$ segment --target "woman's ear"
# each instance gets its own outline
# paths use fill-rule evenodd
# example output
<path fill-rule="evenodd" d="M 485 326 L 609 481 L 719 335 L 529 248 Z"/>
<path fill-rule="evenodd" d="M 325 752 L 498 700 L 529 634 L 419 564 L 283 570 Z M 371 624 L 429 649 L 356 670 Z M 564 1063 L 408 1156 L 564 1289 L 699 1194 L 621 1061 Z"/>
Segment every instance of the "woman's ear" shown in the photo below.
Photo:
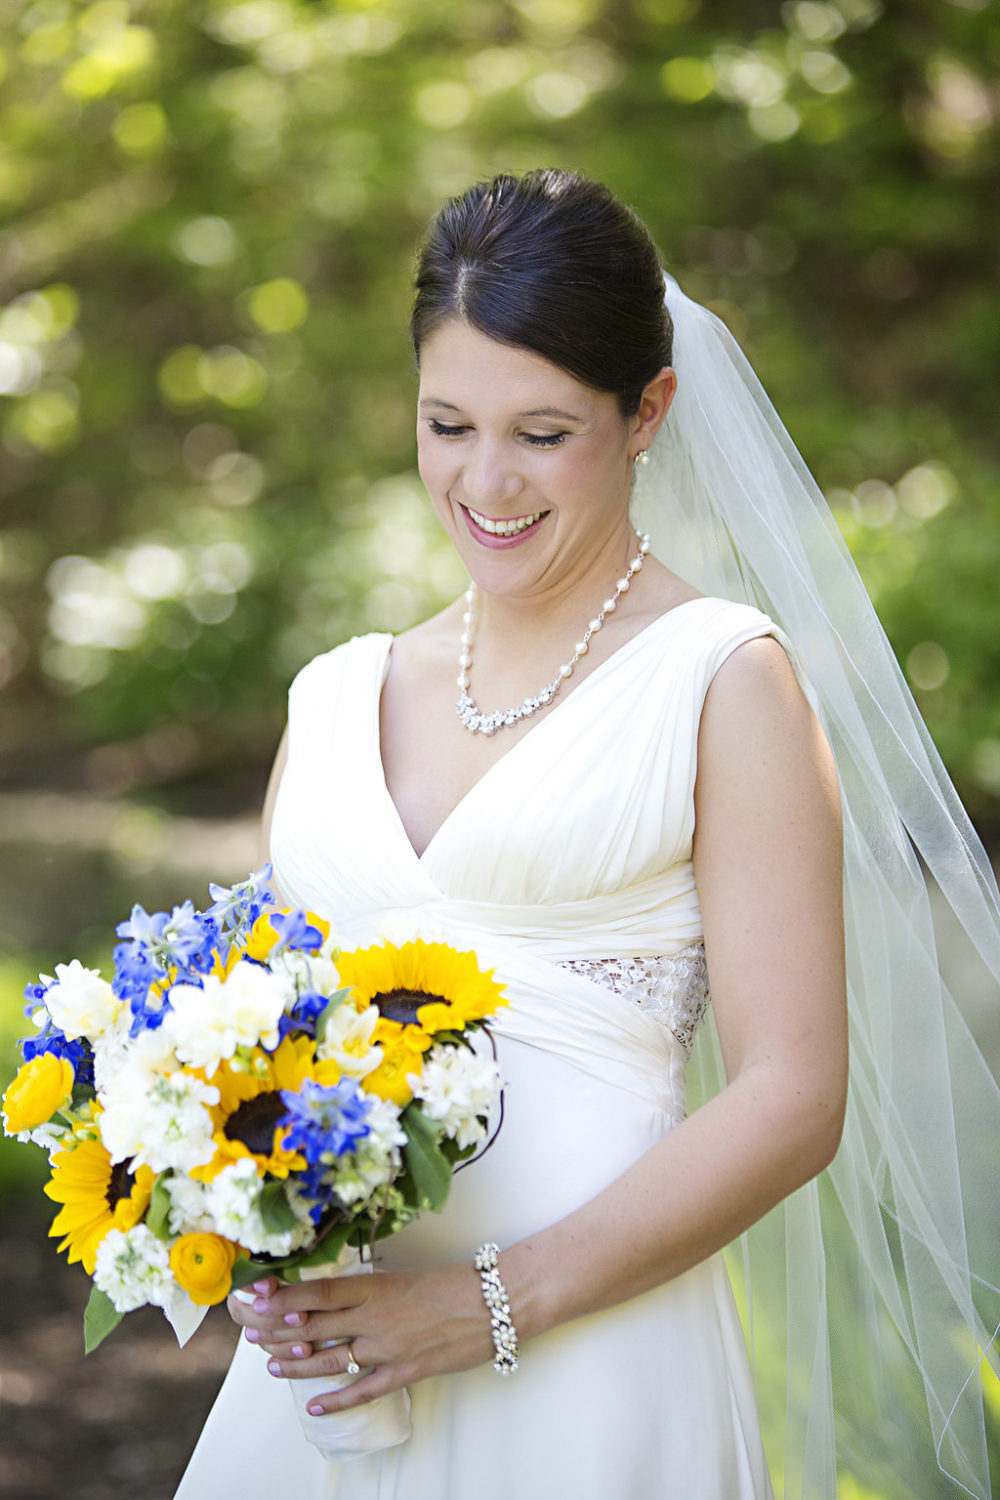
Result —
<path fill-rule="evenodd" d="M 629 455 L 631 460 L 649 448 L 665 417 L 674 397 L 677 387 L 677 373 L 670 367 L 663 367 L 644 388 L 630 436 Z"/>

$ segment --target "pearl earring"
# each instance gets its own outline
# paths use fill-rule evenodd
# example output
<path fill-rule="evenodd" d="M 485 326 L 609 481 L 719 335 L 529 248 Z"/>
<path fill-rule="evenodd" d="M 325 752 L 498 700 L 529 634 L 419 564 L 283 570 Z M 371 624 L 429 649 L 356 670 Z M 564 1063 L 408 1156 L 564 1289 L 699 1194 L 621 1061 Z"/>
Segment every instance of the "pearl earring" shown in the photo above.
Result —
<path fill-rule="evenodd" d="M 648 450 L 641 450 L 635 455 L 634 463 L 643 465 L 644 466 L 650 462 Z"/>

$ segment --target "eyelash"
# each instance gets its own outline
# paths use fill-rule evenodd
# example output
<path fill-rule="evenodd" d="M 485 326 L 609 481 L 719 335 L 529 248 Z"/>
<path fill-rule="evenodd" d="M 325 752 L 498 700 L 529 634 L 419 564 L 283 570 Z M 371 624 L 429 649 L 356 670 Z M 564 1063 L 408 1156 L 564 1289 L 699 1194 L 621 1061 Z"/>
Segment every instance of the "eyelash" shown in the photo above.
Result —
<path fill-rule="evenodd" d="M 561 432 L 552 434 L 536 434 L 524 433 L 523 437 L 530 445 L 541 448 L 553 448 L 562 444 L 568 434 Z M 450 425 L 442 423 L 435 419 L 429 419 L 429 428 L 435 435 L 447 438 L 456 438 L 461 436 L 469 429 L 460 425 Z"/>

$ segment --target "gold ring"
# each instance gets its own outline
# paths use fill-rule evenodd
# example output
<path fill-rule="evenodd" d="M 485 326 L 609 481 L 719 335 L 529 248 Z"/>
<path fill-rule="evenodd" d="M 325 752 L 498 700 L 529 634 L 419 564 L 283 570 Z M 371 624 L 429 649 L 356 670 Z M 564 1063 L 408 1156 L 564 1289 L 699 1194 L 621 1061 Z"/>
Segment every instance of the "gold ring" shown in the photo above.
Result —
<path fill-rule="evenodd" d="M 353 1353 L 352 1346 L 352 1342 L 348 1341 L 347 1345 L 348 1361 L 346 1368 L 346 1372 L 352 1376 L 360 1374 L 361 1368 Z"/>

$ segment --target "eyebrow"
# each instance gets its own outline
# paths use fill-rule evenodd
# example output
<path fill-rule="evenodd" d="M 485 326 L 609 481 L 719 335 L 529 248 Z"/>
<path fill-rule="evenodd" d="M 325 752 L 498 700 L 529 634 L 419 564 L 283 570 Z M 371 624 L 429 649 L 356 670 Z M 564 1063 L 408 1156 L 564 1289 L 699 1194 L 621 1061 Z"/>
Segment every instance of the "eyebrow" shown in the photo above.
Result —
<path fill-rule="evenodd" d="M 553 418 L 573 422 L 580 422 L 584 419 L 578 415 L 553 407 L 545 407 L 522 412 L 517 414 L 520 418 Z M 452 403 L 436 397 L 426 397 L 419 402 L 420 407 L 433 406 L 460 414 L 462 409 Z"/>

